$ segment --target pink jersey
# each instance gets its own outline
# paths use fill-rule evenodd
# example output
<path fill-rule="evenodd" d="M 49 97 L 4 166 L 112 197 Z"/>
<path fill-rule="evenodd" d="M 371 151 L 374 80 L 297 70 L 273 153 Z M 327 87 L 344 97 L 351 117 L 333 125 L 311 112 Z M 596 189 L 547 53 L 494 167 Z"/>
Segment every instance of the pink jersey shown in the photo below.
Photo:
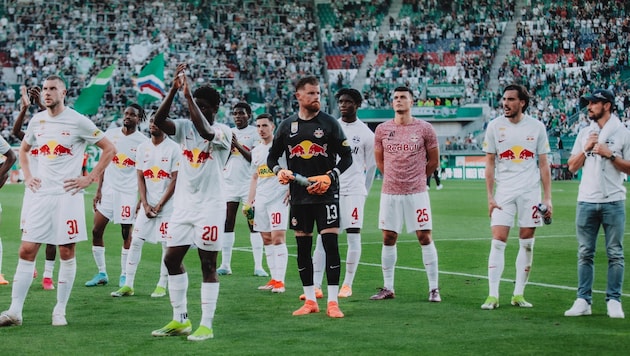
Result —
<path fill-rule="evenodd" d="M 437 135 L 431 124 L 423 120 L 416 119 L 411 123 L 407 125 L 396 124 L 393 120 L 387 121 L 377 126 L 375 133 L 375 151 L 383 151 L 384 165 L 382 193 L 396 195 L 412 194 L 426 191 L 426 177 L 427 151 L 438 146 Z"/>

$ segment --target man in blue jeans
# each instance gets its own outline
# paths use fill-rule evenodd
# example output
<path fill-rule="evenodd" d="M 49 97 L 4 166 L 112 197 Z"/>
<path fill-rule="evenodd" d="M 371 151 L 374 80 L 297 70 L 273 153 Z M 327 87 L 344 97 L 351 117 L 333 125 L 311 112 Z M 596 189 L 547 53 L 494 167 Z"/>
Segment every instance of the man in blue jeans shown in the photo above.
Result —
<path fill-rule="evenodd" d="M 624 273 L 624 258 L 623 243 L 625 223 L 625 209 L 626 189 L 624 185 L 625 174 L 630 174 L 630 133 L 616 115 L 612 114 L 615 104 L 615 96 L 610 90 L 600 89 L 581 98 L 581 107 L 586 105 L 591 124 L 580 131 L 575 142 L 568 162 L 569 170 L 574 173 L 581 168 L 583 172 L 579 188 L 576 212 L 576 226 L 578 245 L 578 287 L 577 298 L 571 308 L 565 312 L 565 316 L 582 316 L 591 314 L 592 290 L 594 275 L 593 263 L 598 233 L 600 226 L 604 227 L 606 249 L 608 260 L 608 277 L 606 293 L 607 313 L 610 318 L 625 318 L 620 299 Z"/>

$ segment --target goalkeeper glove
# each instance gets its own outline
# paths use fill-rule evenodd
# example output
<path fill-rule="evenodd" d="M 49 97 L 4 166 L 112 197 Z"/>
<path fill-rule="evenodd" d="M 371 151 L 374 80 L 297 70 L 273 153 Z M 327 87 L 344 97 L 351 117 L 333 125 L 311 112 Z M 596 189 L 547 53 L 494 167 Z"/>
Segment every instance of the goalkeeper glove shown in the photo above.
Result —
<path fill-rule="evenodd" d="M 322 195 L 326 193 L 332 183 L 337 180 L 337 174 L 335 170 L 329 171 L 325 175 L 321 175 L 308 177 L 309 181 L 314 182 L 306 188 L 309 194 L 318 195 Z"/>
<path fill-rule="evenodd" d="M 285 185 L 288 184 L 295 179 L 295 176 L 294 176 L 292 171 L 287 169 L 280 169 L 277 173 L 278 180 L 281 184 Z"/>
<path fill-rule="evenodd" d="M 249 225 L 253 226 L 254 224 L 254 216 L 255 212 L 254 211 L 254 207 L 248 204 L 244 204 L 242 210 L 243 213 L 247 219 Z"/>

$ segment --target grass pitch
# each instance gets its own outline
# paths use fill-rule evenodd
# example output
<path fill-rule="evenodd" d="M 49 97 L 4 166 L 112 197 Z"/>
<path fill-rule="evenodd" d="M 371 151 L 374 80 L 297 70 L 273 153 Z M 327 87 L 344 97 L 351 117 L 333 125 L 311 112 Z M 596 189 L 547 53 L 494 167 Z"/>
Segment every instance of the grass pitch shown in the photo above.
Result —
<path fill-rule="evenodd" d="M 172 311 L 168 297 L 156 299 L 149 297 L 158 279 L 160 247 L 145 243 L 136 281 L 135 297 L 112 298 L 120 270 L 120 226 L 109 224 L 105 235 L 107 264 L 111 285 L 89 288 L 82 286 L 96 271 L 89 241 L 77 245 L 77 276 L 67 312 L 68 327 L 51 327 L 51 314 L 56 298 L 55 292 L 41 289 L 44 251 L 40 249 L 36 266 L 41 276 L 34 280 L 25 304 L 23 326 L 0 329 L 0 347 L 4 355 L 36 354 L 99 355 L 160 354 L 184 355 L 210 352 L 221 355 L 334 354 L 372 355 L 388 353 L 399 355 L 438 354 L 442 355 L 515 354 L 618 354 L 630 348 L 630 325 L 627 320 L 607 318 L 604 297 L 607 264 L 602 234 L 598 243 L 593 316 L 568 319 L 562 315 L 573 303 L 577 283 L 575 227 L 574 220 L 578 181 L 553 182 L 554 224 L 537 229 L 533 266 L 525 296 L 535 306 L 528 310 L 508 305 L 513 287 L 514 263 L 518 246 L 516 228 L 512 231 L 508 242 L 499 309 L 487 312 L 479 308 L 487 296 L 487 259 L 490 247 L 490 232 L 484 181 L 446 181 L 442 191 L 430 190 L 434 220 L 434 238 L 439 256 L 441 303 L 428 303 L 427 298 L 428 287 L 419 245 L 413 234 L 401 234 L 398 243 L 398 259 L 395 279 L 396 299 L 380 301 L 368 300 L 382 284 L 380 264 L 381 234 L 377 227 L 380 181 L 376 181 L 368 198 L 363 233 L 363 252 L 351 298 L 339 300 L 346 318 L 332 319 L 325 316 L 325 300 L 318 301 L 322 310 L 319 314 L 297 317 L 290 314 L 303 303 L 297 299 L 302 290 L 295 261 L 295 241 L 292 233 L 288 232 L 289 261 L 286 293 L 280 295 L 255 289 L 268 280 L 253 276 L 253 263 L 244 216 L 238 216 L 232 275 L 221 277 L 221 286 L 214 326 L 215 339 L 197 343 L 186 341 L 184 337 L 155 338 L 149 334 L 172 319 Z M 3 209 L 0 233 L 4 247 L 2 271 L 11 281 L 15 270 L 20 237 L 18 221 L 24 185 L 7 185 L 0 192 Z M 185 261 L 189 275 L 188 310 L 195 329 L 200 319 L 200 273 L 196 251 L 190 251 Z M 8 308 L 11 297 L 11 285 L 0 287 L 0 310 Z M 93 185 L 86 195 L 88 231 L 92 224 L 91 200 L 94 189 Z M 339 240 L 343 260 L 346 252 L 345 234 Z M 622 303 L 626 303 L 628 294 L 623 294 Z"/>

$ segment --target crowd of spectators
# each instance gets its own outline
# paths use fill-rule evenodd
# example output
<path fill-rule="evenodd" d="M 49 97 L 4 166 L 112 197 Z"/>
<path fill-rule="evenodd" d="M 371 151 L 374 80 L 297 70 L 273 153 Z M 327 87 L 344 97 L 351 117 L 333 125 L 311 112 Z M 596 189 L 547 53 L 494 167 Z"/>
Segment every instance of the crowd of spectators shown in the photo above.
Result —
<path fill-rule="evenodd" d="M 224 104 L 218 118 L 227 123 L 230 105 L 243 100 L 261 104 L 261 109 L 280 119 L 294 112 L 293 83 L 301 74 L 312 73 L 320 76 L 324 94 L 331 88 L 352 85 L 353 78 L 340 74 L 337 81 L 326 81 L 326 53 L 337 50 L 349 54 L 344 68 L 357 69 L 368 50 L 378 57 L 368 68 L 364 87 L 365 107 L 380 108 L 389 106 L 389 94 L 393 86 L 408 85 L 424 100 L 422 89 L 430 84 L 464 85 L 465 94 L 458 104 L 486 101 L 500 114 L 500 91 L 505 84 L 515 82 L 525 84 L 535 96 L 528 112 L 541 119 L 553 135 L 573 134 L 585 121 L 584 113 L 579 111 L 578 98 L 595 87 L 606 87 L 616 92 L 619 117 L 630 121 L 630 88 L 624 80 L 630 67 L 630 3 L 619 0 L 612 1 L 540 0 L 516 10 L 514 0 L 459 0 L 448 2 L 433 0 L 403 0 L 403 8 L 397 18 L 387 16 L 392 1 L 362 0 L 329 3 L 333 13 L 329 20 L 317 19 L 313 1 L 298 0 L 288 3 L 277 0 L 255 1 L 133 1 L 129 0 L 44 2 L 31 0 L 7 0 L 0 10 L 0 59 L 2 66 L 14 68 L 16 82 L 8 82 L 0 76 L 0 131 L 6 135 L 18 109 L 17 92 L 20 84 L 36 85 L 51 73 L 61 73 L 68 82 L 68 101 L 71 105 L 87 82 L 110 63 L 118 62 L 118 69 L 99 111 L 92 119 L 104 129 L 117 118 L 128 101 L 137 99 L 133 81 L 145 63 L 157 53 L 165 54 L 167 90 L 176 63 L 188 62 L 190 76 L 197 85 L 210 84 L 221 90 Z M 499 71 L 499 87 L 495 93 L 486 93 L 490 70 L 507 22 L 516 20 L 517 32 L 512 51 Z M 173 115 L 184 115 L 185 106 L 175 104 Z M 382 20 L 389 28 L 384 35 L 378 35 Z M 460 147 L 455 137 L 453 147 Z"/>
<path fill-rule="evenodd" d="M 189 75 L 196 85 L 209 84 L 221 90 L 224 105 L 220 111 L 219 120 L 226 121 L 230 106 L 239 101 L 255 101 L 264 104 L 264 110 L 279 118 L 294 112 L 297 107 L 293 99 L 293 81 L 307 72 L 322 76 L 322 61 L 319 49 L 312 2 L 297 0 L 290 4 L 273 0 L 260 3 L 251 1 L 226 2 L 222 1 L 133 1 L 129 0 L 52 2 L 8 0 L 0 18 L 0 48 L 11 49 L 0 54 L 3 66 L 15 69 L 16 83 L 8 83 L 0 77 L 0 119 L 4 127 L 11 125 L 17 110 L 15 91 L 21 84 L 29 86 L 41 83 L 46 76 L 53 73 L 61 73 L 68 83 L 68 103 L 72 104 L 92 77 L 112 63 L 117 62 L 117 71 L 105 96 L 98 114 L 91 118 L 104 129 L 119 115 L 127 102 L 137 100 L 133 81 L 143 66 L 158 53 L 164 53 L 166 61 L 165 80 L 168 89 L 176 64 L 186 62 L 189 66 Z M 183 115 L 184 106 L 175 104 L 172 115 Z"/>
<path fill-rule="evenodd" d="M 388 104 L 388 94 L 395 85 L 407 85 L 421 91 L 423 87 L 429 84 L 449 84 L 466 85 L 466 94 L 462 104 L 478 101 L 485 89 L 490 69 L 503 32 L 506 21 L 513 17 L 514 9 L 514 1 L 470 0 L 443 2 L 432 0 L 405 0 L 400 15 L 397 19 L 389 17 L 389 32 L 385 35 L 379 35 L 373 43 L 373 49 L 379 58 L 373 67 L 369 69 L 364 89 L 364 93 L 371 107 L 382 107 Z"/>
<path fill-rule="evenodd" d="M 596 88 L 608 88 L 617 94 L 617 114 L 627 123 L 630 119 L 630 86 L 628 82 L 630 66 L 630 3 L 622 1 L 538 1 L 534 6 L 521 9 L 512 51 L 499 72 L 499 88 L 513 81 L 527 86 L 535 98 L 528 112 L 545 122 L 550 133 L 555 136 L 576 135 L 578 130 L 587 123 L 586 116 L 579 106 L 579 97 Z"/>

